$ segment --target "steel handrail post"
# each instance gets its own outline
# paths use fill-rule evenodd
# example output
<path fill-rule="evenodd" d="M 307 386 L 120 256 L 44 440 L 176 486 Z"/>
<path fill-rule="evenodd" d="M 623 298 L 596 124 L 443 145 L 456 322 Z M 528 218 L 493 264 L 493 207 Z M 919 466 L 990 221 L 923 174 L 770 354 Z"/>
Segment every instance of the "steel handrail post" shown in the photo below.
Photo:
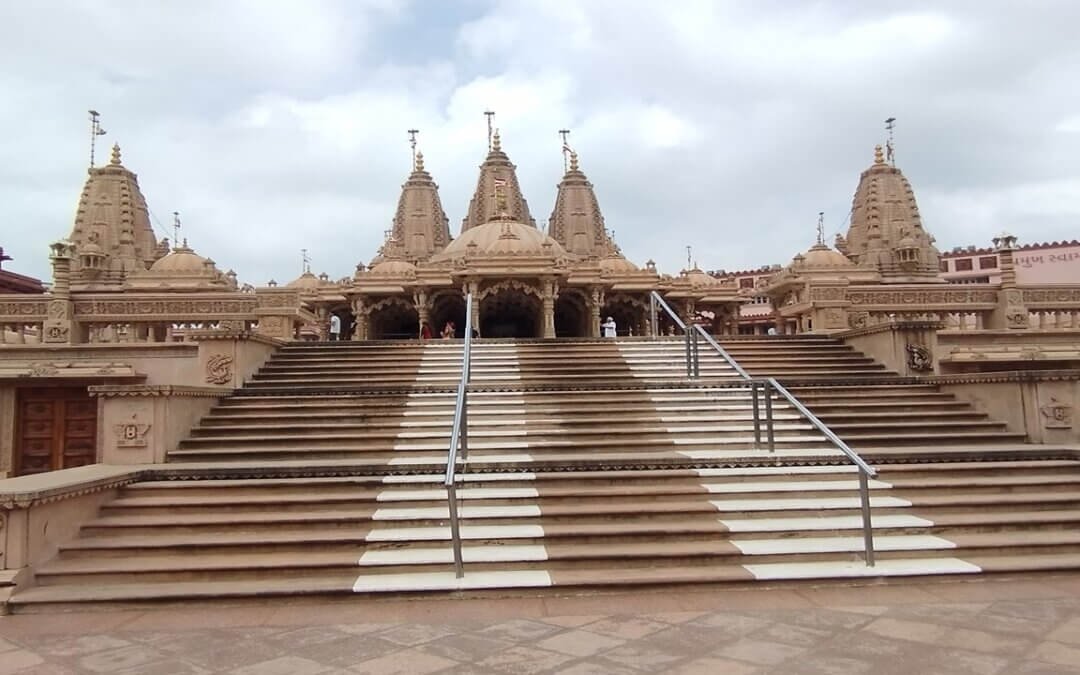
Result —
<path fill-rule="evenodd" d="M 448 504 L 455 573 L 457 578 L 462 578 L 464 574 L 462 546 L 457 508 L 456 487 L 452 484 L 447 486 L 448 498 Z"/>
<path fill-rule="evenodd" d="M 656 299 L 653 294 L 650 294 L 650 337 L 656 337 L 659 335 L 658 322 L 658 315 Z"/>
<path fill-rule="evenodd" d="M 687 378 L 692 379 L 693 377 L 693 373 L 691 357 L 691 333 L 689 329 L 687 329 L 684 336 L 685 358 Z"/>
<path fill-rule="evenodd" d="M 725 360 L 729 365 L 733 367 L 740 376 L 745 380 L 751 380 L 753 379 L 715 339 L 707 332 L 698 325 L 694 325 L 697 331 Z"/>
<path fill-rule="evenodd" d="M 771 386 L 767 379 L 763 384 L 766 425 L 767 445 L 769 453 L 775 453 L 775 432 Z"/>
<path fill-rule="evenodd" d="M 463 346 L 462 373 L 457 390 L 444 482 L 447 492 L 448 513 L 450 522 L 451 538 L 456 576 L 460 578 L 464 576 L 462 546 L 456 492 L 456 468 L 459 444 L 463 461 L 467 461 L 468 447 L 467 420 L 467 389 L 471 376 L 472 304 L 472 296 L 469 292 L 466 296 L 467 309 L 466 314 L 466 331 Z"/>
<path fill-rule="evenodd" d="M 761 450 L 761 430 L 760 409 L 758 395 L 758 383 L 755 381 L 751 381 L 750 386 L 752 401 L 753 422 L 754 432 L 754 446 L 755 450 Z"/>
<path fill-rule="evenodd" d="M 859 484 L 861 508 L 863 521 L 864 555 L 865 561 L 867 566 L 871 567 L 875 566 L 875 557 L 873 537 L 871 508 L 870 501 L 868 479 L 867 474 L 860 470 L 859 473 Z"/>
<path fill-rule="evenodd" d="M 820 431 L 859 468 L 860 494 L 864 536 L 865 556 L 867 566 L 874 566 L 874 550 L 868 479 L 878 476 L 876 470 L 871 467 L 841 439 L 774 378 L 769 378 L 770 385 L 794 406 L 810 423 Z"/>

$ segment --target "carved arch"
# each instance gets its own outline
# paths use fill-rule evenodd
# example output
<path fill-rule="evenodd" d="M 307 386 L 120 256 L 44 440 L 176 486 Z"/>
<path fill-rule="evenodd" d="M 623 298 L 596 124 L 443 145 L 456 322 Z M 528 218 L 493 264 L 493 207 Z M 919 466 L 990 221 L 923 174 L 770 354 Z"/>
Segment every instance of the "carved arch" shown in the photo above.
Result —
<path fill-rule="evenodd" d="M 539 299 L 543 297 L 541 291 L 535 286 L 516 279 L 506 279 L 486 287 L 479 292 L 479 300 L 482 300 L 490 296 L 503 291 L 517 291 L 528 295 L 532 295 Z"/>

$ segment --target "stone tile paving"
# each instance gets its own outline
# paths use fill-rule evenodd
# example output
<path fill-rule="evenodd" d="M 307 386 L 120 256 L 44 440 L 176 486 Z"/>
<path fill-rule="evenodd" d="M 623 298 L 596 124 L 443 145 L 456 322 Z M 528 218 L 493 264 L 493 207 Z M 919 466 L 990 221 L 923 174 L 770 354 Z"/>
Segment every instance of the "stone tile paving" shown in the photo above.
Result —
<path fill-rule="evenodd" d="M 554 673 L 577 675 L 826 673 L 832 675 L 937 673 L 970 675 L 1080 673 L 1080 575 L 1060 575 L 857 586 L 811 585 L 748 589 L 674 589 L 580 596 L 535 596 L 507 598 L 313 600 L 240 606 L 198 605 L 149 609 L 39 614 L 0 617 L 0 674 L 34 675 L 84 673 L 160 675 L 394 675 L 458 674 L 523 675 Z"/>

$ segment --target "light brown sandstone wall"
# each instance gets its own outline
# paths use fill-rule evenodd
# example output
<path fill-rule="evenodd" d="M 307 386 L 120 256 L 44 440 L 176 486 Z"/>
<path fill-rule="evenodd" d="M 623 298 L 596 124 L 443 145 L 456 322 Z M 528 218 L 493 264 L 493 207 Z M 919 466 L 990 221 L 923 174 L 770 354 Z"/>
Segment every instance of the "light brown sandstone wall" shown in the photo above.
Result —
<path fill-rule="evenodd" d="M 1009 430 L 1026 434 L 1029 442 L 1059 445 L 1072 445 L 1080 443 L 1080 418 L 1077 414 L 1076 405 L 1080 400 L 1080 380 L 1035 380 L 1019 381 L 1015 379 L 985 377 L 953 382 L 940 380 L 941 389 L 971 403 L 994 419 L 1008 423 Z"/>

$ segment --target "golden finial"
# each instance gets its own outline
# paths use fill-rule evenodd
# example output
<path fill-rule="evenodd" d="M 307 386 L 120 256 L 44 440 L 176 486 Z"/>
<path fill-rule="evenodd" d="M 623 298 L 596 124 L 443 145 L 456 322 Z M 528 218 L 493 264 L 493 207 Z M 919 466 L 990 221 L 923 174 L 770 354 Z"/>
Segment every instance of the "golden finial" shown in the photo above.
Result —
<path fill-rule="evenodd" d="M 501 144 L 500 133 L 498 129 L 496 129 L 493 134 L 492 141 L 492 152 L 501 152 Z"/>
<path fill-rule="evenodd" d="M 576 151 L 570 151 L 570 158 L 569 171 L 578 171 L 579 169 L 578 156 Z"/>
<path fill-rule="evenodd" d="M 885 161 L 882 146 L 879 144 L 875 146 L 874 164 L 881 165 L 885 163 Z"/>
<path fill-rule="evenodd" d="M 423 155 L 421 151 L 417 151 L 416 155 L 415 162 L 414 170 L 418 172 L 425 171 Z"/>
<path fill-rule="evenodd" d="M 121 165 L 121 152 L 120 147 L 118 143 L 114 143 L 112 150 L 111 158 L 110 163 L 113 165 Z"/>

